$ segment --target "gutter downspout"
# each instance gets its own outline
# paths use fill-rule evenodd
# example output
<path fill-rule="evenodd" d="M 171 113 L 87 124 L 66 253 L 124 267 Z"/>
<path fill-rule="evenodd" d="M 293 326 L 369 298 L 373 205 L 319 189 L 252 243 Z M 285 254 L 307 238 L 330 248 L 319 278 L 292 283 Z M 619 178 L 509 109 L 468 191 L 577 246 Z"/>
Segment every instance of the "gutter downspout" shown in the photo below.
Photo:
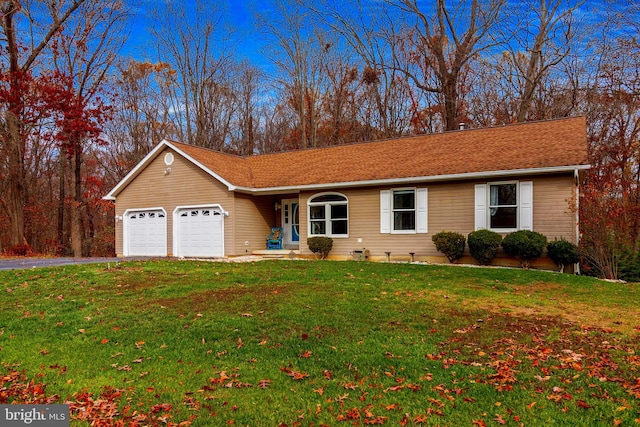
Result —
<path fill-rule="evenodd" d="M 579 170 L 575 168 L 574 172 L 575 186 L 575 237 L 576 245 L 579 245 L 580 237 L 579 217 L 580 201 L 580 177 Z M 580 264 L 579 262 L 574 265 L 574 270 L 576 274 L 580 275 Z"/>

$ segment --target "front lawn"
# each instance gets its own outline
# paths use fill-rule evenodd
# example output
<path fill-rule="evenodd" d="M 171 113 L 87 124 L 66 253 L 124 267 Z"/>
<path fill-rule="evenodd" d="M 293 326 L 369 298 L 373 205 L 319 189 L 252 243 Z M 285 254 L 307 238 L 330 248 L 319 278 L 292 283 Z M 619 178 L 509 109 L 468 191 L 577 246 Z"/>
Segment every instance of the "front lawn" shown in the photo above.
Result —
<path fill-rule="evenodd" d="M 438 425 L 454 426 L 637 425 L 640 421 L 640 286 L 553 273 L 504 269 L 351 262 L 267 261 L 246 264 L 173 261 L 74 266 L 0 273 L 0 355 L 1 367 L 0 403 L 71 403 L 73 425 L 239 425 L 243 426 Z"/>

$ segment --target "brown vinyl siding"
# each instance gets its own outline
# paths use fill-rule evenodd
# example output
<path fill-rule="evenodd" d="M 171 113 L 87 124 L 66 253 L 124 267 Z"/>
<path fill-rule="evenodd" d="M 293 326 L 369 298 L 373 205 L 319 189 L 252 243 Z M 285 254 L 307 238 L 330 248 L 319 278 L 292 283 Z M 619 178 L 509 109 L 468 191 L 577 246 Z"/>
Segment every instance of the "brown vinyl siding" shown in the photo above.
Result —
<path fill-rule="evenodd" d="M 243 255 L 250 254 L 256 250 L 262 250 L 266 249 L 266 238 L 269 234 L 272 228 L 276 223 L 276 212 L 274 208 L 275 200 L 273 196 L 253 196 L 239 193 L 235 193 L 235 199 L 234 208 L 229 218 L 232 219 L 235 230 L 234 246 L 227 255 Z M 244 244 L 248 241 L 248 245 Z"/>
<path fill-rule="evenodd" d="M 474 230 L 474 184 L 501 181 L 498 179 L 486 181 L 464 181 L 448 183 L 432 183 L 428 185 L 418 185 L 414 188 L 428 188 L 428 234 L 380 234 L 380 190 L 392 190 L 399 187 L 375 187 L 338 191 L 349 199 L 349 238 L 334 238 L 334 245 L 330 256 L 343 258 L 349 256 L 352 251 L 365 248 L 370 251 L 372 258 L 382 259 L 386 258 L 385 252 L 390 252 L 393 259 L 409 259 L 409 252 L 415 252 L 417 258 L 443 256 L 435 248 L 431 239 L 432 235 L 441 231 L 455 231 L 466 235 Z M 575 215 L 569 207 L 575 190 L 573 176 L 569 175 L 559 176 L 530 177 L 519 179 L 519 181 L 533 181 L 534 196 L 533 207 L 534 230 L 543 234 L 550 240 L 563 237 L 575 243 Z M 307 200 L 322 191 L 300 193 L 301 217 L 301 236 L 300 249 L 303 254 L 310 254 L 306 243 L 307 237 Z M 410 188 L 404 184 L 401 188 Z"/>
<path fill-rule="evenodd" d="M 234 194 L 217 180 L 177 153 L 167 148 L 161 153 L 145 168 L 117 196 L 116 215 L 123 216 L 127 209 L 140 209 L 161 207 L 166 211 L 167 225 L 167 254 L 172 256 L 173 248 L 173 213 L 177 206 L 186 206 L 216 204 L 221 205 L 224 210 L 229 211 L 233 205 Z M 224 225 L 225 256 L 228 250 L 233 244 L 233 226 L 229 218 L 225 218 Z M 123 222 L 119 220 L 116 224 L 116 254 L 123 255 Z M 164 164 L 164 155 L 168 152 L 173 152 L 175 160 L 171 167 L 171 173 L 164 175 L 168 166 Z"/>
<path fill-rule="evenodd" d="M 573 176 L 566 176 L 544 179 L 534 179 L 534 215 L 533 219 L 534 221 L 533 230 L 542 233 L 550 240 L 564 238 L 572 243 L 576 243 L 576 214 L 573 209 L 575 197 L 575 182 Z"/>

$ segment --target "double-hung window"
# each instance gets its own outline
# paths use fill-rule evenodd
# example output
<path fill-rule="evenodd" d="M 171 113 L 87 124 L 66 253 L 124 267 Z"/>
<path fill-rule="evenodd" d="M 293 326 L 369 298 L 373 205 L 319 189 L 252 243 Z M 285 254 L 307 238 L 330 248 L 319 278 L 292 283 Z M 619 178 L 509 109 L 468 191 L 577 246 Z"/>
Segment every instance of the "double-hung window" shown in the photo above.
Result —
<path fill-rule="evenodd" d="M 512 181 L 510 182 L 490 182 L 486 184 L 475 184 L 475 230 L 486 228 L 502 233 L 520 230 L 533 230 L 533 181 Z"/>
<path fill-rule="evenodd" d="M 399 188 L 401 189 L 383 190 L 380 193 L 380 232 L 385 233 L 408 234 L 423 233 L 427 233 L 427 226 L 428 222 L 427 215 L 427 188 Z"/>
<path fill-rule="evenodd" d="M 343 194 L 331 193 L 329 194 L 322 194 L 311 197 L 308 202 L 309 222 L 309 232 L 310 236 L 348 237 L 348 200 Z"/>
<path fill-rule="evenodd" d="M 511 183 L 503 183 L 489 184 L 489 210 L 490 214 L 489 221 L 489 225 L 490 229 L 518 229 L 518 210 L 517 183 L 513 182 Z"/>
<path fill-rule="evenodd" d="M 416 225 L 416 209 L 415 190 L 412 189 L 408 190 L 393 190 L 393 197 L 392 205 L 393 213 L 393 231 L 400 232 L 410 231 L 415 233 Z"/>

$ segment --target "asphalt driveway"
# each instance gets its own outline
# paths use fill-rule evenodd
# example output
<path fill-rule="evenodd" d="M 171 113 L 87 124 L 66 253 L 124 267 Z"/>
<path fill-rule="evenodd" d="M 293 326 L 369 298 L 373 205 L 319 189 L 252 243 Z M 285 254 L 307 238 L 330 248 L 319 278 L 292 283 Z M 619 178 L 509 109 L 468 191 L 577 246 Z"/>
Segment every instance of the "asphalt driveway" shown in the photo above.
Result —
<path fill-rule="evenodd" d="M 118 258 L 114 257 L 109 258 L 101 257 L 76 258 L 70 257 L 59 257 L 57 258 L 16 258 L 0 259 L 0 270 L 30 269 L 33 268 L 48 267 L 79 264 L 101 263 L 137 260 L 143 260 L 149 258 L 141 257 Z"/>

